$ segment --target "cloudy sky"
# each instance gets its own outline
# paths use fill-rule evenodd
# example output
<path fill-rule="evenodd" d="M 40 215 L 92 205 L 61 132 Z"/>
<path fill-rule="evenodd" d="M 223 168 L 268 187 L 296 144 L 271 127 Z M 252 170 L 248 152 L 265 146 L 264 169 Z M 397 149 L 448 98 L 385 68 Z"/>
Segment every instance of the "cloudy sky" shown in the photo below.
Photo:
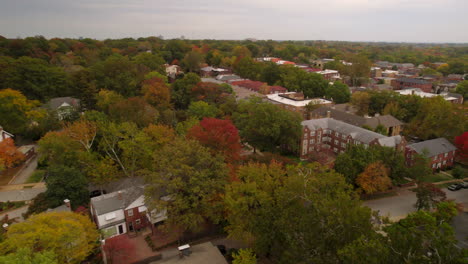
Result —
<path fill-rule="evenodd" d="M 421 42 L 468 42 L 468 0 L 164 0 L 0 0 L 0 35 L 11 38 L 41 35 L 48 37 L 89 37 L 99 39 L 129 37 L 163 36 L 169 38 L 184 36 L 193 39 L 241 39 L 248 38 L 286 40 L 331 40 Z"/>

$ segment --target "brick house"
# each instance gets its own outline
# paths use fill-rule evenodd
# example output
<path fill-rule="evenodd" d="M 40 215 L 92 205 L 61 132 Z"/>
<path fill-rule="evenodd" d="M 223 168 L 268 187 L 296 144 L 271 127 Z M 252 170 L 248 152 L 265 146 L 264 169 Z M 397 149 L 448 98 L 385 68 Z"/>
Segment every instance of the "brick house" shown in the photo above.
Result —
<path fill-rule="evenodd" d="M 371 145 L 377 145 L 391 147 L 403 152 L 407 141 L 400 135 L 389 137 L 385 136 L 369 130 L 330 118 L 323 118 L 304 121 L 301 123 L 303 127 L 300 155 L 301 159 L 305 159 L 311 154 L 323 151 L 332 151 L 337 154 L 345 151 L 350 144 L 357 145 L 363 145 L 367 147 Z"/>
<path fill-rule="evenodd" d="M 98 227 L 102 232 L 105 239 L 118 235 L 136 231 L 148 227 L 153 227 L 153 225 L 167 219 L 165 211 L 157 212 L 150 212 L 149 213 L 144 201 L 144 186 L 137 186 L 92 198 L 91 199 L 90 208 L 91 214 Z"/>
<path fill-rule="evenodd" d="M 414 163 L 414 158 L 416 153 L 421 155 L 425 155 L 430 161 L 430 167 L 434 170 L 441 169 L 445 169 L 453 166 L 456 155 L 457 148 L 446 139 L 444 138 L 438 138 L 431 140 L 424 141 L 417 143 L 411 144 L 406 146 L 405 153 L 406 164 L 411 167 Z"/>
<path fill-rule="evenodd" d="M 410 78 L 402 77 L 404 78 L 399 78 L 392 80 L 391 84 L 394 90 L 401 90 L 407 88 L 418 88 L 425 92 L 429 93 L 432 92 L 432 83 L 421 79 Z"/>

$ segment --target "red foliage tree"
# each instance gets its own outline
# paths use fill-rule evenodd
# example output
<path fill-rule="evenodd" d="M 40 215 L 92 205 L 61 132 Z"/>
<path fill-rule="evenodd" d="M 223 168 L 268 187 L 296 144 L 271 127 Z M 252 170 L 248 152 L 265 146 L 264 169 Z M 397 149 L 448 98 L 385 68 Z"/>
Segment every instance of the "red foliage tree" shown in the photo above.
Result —
<path fill-rule="evenodd" d="M 213 118 L 204 118 L 199 124 L 194 126 L 188 131 L 187 136 L 188 138 L 192 138 L 198 140 L 203 145 L 211 149 L 216 153 L 221 153 L 228 162 L 234 162 L 239 160 L 241 147 L 240 142 L 239 134 L 237 129 L 234 125 L 231 120 L 225 120 Z"/>
<path fill-rule="evenodd" d="M 23 154 L 19 152 L 14 143 L 13 139 L 9 138 L 8 138 L 0 142 L 0 161 L 5 168 L 10 168 L 16 165 L 20 162 L 25 158 Z"/>
<path fill-rule="evenodd" d="M 114 264 L 119 263 L 128 263 L 135 258 L 135 247 L 129 237 L 125 235 L 121 235 L 114 237 L 110 238 L 105 241 L 104 250 L 109 261 L 109 262 Z"/>
<path fill-rule="evenodd" d="M 455 140 L 455 145 L 457 146 L 458 150 L 458 156 L 461 162 L 466 163 L 468 162 L 468 132 L 465 132 L 461 135 L 456 137 Z"/>
<path fill-rule="evenodd" d="M 222 101 L 223 97 L 223 91 L 221 86 L 215 83 L 205 82 L 200 82 L 195 86 L 193 87 L 191 92 L 193 99 L 200 100 L 202 100 L 209 103 L 218 103 Z"/>

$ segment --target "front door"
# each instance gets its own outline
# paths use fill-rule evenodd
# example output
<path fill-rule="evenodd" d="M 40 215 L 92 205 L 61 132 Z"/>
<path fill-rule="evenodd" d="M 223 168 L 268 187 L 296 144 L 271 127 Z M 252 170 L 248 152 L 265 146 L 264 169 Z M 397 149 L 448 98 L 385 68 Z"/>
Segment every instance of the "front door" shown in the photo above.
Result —
<path fill-rule="evenodd" d="M 129 225 L 129 231 L 132 232 L 134 231 L 133 222 L 130 222 Z"/>
<path fill-rule="evenodd" d="M 123 225 L 119 225 L 118 228 L 119 235 L 120 234 L 124 233 L 123 232 Z"/>

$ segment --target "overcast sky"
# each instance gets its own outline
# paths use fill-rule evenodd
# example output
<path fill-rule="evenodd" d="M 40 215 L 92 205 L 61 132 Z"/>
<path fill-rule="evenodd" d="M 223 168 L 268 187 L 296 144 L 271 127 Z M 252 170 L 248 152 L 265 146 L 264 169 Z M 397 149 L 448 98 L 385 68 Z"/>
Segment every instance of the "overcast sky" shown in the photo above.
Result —
<path fill-rule="evenodd" d="M 163 36 L 168 39 L 183 36 L 192 39 L 242 39 L 249 38 L 283 40 L 334 40 L 367 41 L 428 42 L 468 42 L 468 0 L 164 0 L 0 0 L 0 35 L 10 38 L 42 35 L 48 38 L 55 37 L 89 37 L 99 39 L 129 37 Z"/>

